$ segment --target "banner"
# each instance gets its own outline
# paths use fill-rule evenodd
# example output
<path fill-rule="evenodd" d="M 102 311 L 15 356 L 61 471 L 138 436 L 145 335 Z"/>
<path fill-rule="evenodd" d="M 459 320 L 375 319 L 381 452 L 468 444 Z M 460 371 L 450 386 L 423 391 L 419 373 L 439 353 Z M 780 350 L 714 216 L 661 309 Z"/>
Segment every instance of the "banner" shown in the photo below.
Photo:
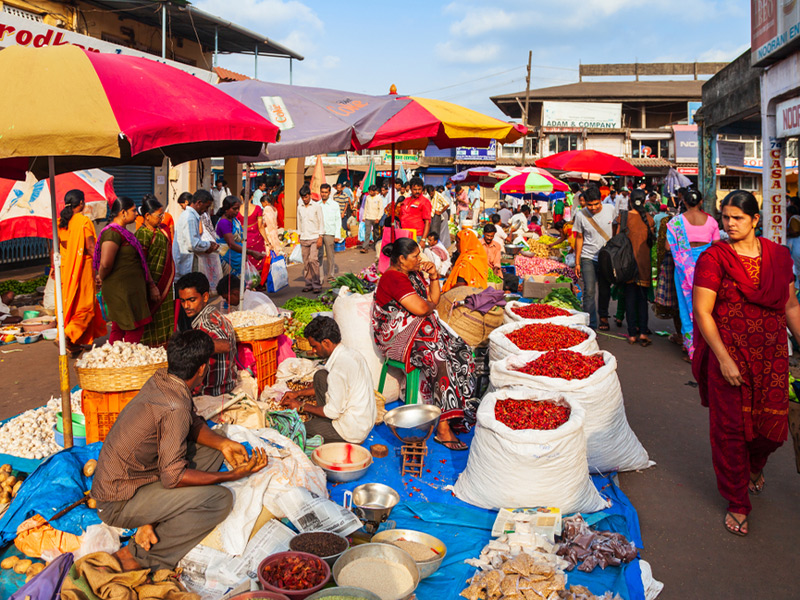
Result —
<path fill-rule="evenodd" d="M 800 0 L 751 0 L 751 63 L 753 67 L 766 65 L 800 44 Z"/>
<path fill-rule="evenodd" d="M 456 152 L 456 160 L 465 160 L 480 161 L 495 162 L 497 157 L 496 150 L 496 141 L 492 139 L 490 146 L 487 148 L 457 147 Z"/>
<path fill-rule="evenodd" d="M 675 146 L 675 163 L 697 163 L 699 147 L 697 125 L 684 125 L 682 126 L 673 126 Z"/>
<path fill-rule="evenodd" d="M 717 145 L 717 158 L 718 164 L 725 166 L 738 167 L 744 166 L 745 144 L 738 142 L 734 142 L 718 140 Z"/>
<path fill-rule="evenodd" d="M 559 102 L 544 101 L 542 109 L 542 127 L 556 127 L 602 129 L 620 129 L 622 120 L 622 103 Z"/>

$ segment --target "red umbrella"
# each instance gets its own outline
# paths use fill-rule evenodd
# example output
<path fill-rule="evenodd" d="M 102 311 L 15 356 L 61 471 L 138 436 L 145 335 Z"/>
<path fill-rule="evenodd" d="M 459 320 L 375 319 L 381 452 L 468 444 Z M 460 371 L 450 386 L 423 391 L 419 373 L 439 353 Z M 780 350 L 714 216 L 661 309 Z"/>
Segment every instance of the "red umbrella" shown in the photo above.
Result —
<path fill-rule="evenodd" d="M 594 150 L 574 150 L 559 153 L 537 160 L 536 165 L 543 168 L 564 171 L 575 171 L 585 173 L 622 175 L 627 176 L 644 176 L 641 171 L 621 158 L 602 152 Z"/>

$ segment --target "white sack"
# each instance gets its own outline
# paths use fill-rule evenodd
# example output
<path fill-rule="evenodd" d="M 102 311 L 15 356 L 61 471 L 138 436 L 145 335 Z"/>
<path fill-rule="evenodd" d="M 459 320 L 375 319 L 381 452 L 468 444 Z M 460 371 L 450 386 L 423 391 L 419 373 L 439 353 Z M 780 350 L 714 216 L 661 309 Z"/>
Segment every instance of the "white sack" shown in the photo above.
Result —
<path fill-rule="evenodd" d="M 509 333 L 530 324 L 535 324 L 539 322 L 527 320 L 518 322 L 506 324 L 494 330 L 489 336 L 489 354 L 490 362 L 498 361 L 510 355 L 515 355 L 523 351 L 512 343 L 505 335 Z M 596 341 L 596 333 L 589 327 L 581 325 L 564 325 L 571 328 L 580 330 L 588 335 L 587 339 L 575 346 L 563 349 L 570 350 L 584 354 L 590 354 L 600 351 Z"/>
<path fill-rule="evenodd" d="M 342 343 L 347 347 L 358 350 L 366 360 L 372 375 L 374 389 L 377 390 L 384 361 L 384 357 L 374 341 L 372 326 L 371 315 L 374 293 L 361 295 L 350 292 L 349 288 L 342 286 L 333 306 L 333 317 L 339 326 L 342 337 Z M 383 393 L 387 403 L 396 401 L 400 396 L 400 381 L 404 381 L 404 374 L 396 369 L 389 367 Z"/>
<path fill-rule="evenodd" d="M 54 287 L 55 283 L 54 278 L 48 277 L 44 292 L 43 303 L 42 301 L 43 307 L 47 310 L 56 310 L 55 299 L 55 289 Z"/>
<path fill-rule="evenodd" d="M 569 325 L 573 324 L 589 326 L 589 314 L 587 313 L 569 309 L 564 309 L 570 313 L 570 316 L 561 316 L 542 319 L 532 319 L 522 317 L 513 312 L 512 308 L 518 308 L 530 305 L 530 303 L 525 303 L 517 301 L 511 301 L 505 305 L 504 324 L 523 321 L 539 323 L 547 323 L 563 325 Z"/>
<path fill-rule="evenodd" d="M 495 405 L 497 400 L 507 398 L 537 398 L 534 392 L 520 388 L 512 388 L 485 395 L 477 412 L 477 425 L 466 468 L 459 477 L 454 488 L 456 496 L 467 503 L 489 509 L 541 506 L 559 506 L 563 514 L 575 512 L 595 512 L 610 506 L 601 496 L 590 479 L 586 455 L 586 443 L 583 428 L 585 413 L 579 403 L 570 403 L 571 413 L 568 422 L 554 430 L 513 430 L 495 419 Z"/>
<path fill-rule="evenodd" d="M 491 365 L 490 381 L 497 388 L 522 386 L 544 397 L 562 396 L 581 405 L 586 413 L 584 428 L 587 440 L 587 451 L 589 468 L 593 472 L 627 471 L 644 469 L 650 466 L 648 455 L 627 422 L 622 392 L 616 370 L 617 361 L 611 353 L 602 351 L 605 365 L 584 380 L 570 380 L 528 375 L 517 370 L 544 354 L 539 352 L 527 351 L 514 356 L 510 356 Z"/>

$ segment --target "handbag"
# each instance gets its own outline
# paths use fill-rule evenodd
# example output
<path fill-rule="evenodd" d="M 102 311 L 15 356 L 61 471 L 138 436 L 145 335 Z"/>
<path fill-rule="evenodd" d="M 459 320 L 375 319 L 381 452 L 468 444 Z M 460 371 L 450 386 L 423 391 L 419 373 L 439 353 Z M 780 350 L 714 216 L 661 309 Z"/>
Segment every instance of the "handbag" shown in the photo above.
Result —
<path fill-rule="evenodd" d="M 270 261 L 269 274 L 267 278 L 267 292 L 274 293 L 288 286 L 289 282 L 288 269 L 286 265 L 286 261 L 283 256 L 279 256 L 273 251 L 270 252 Z"/>

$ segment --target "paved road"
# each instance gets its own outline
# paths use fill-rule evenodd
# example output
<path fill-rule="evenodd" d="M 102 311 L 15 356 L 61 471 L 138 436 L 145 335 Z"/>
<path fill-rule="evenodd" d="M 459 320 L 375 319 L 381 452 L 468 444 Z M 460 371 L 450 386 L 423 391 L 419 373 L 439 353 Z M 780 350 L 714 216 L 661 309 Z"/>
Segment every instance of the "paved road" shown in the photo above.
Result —
<path fill-rule="evenodd" d="M 598 340 L 602 348 L 615 354 L 626 402 L 627 418 L 657 465 L 643 472 L 620 474 L 621 486 L 639 512 L 645 546 L 642 555 L 651 563 L 655 577 L 666 584 L 662 600 L 766 598 L 780 600 L 800 597 L 800 571 L 797 567 L 797 537 L 800 530 L 800 477 L 795 470 L 791 447 L 785 444 L 772 459 L 766 470 L 767 485 L 763 494 L 753 499 L 754 509 L 750 521 L 751 534 L 741 539 L 726 532 L 722 525 L 725 504 L 717 492 L 710 459 L 707 413 L 700 405 L 696 389 L 688 385 L 692 380 L 689 365 L 682 361 L 678 347 L 659 337 L 649 349 L 629 345 L 623 340 L 601 335 Z M 11 354 L 0 354 L 0 419 L 43 403 L 58 390 L 55 348 L 50 344 L 41 342 Z M 336 256 L 344 271 L 362 269 L 374 256 L 351 250 Z M 290 267 L 291 289 L 276 296 L 279 305 L 303 286 L 298 266 Z M 652 329 L 666 327 L 665 322 L 652 320 Z"/>

